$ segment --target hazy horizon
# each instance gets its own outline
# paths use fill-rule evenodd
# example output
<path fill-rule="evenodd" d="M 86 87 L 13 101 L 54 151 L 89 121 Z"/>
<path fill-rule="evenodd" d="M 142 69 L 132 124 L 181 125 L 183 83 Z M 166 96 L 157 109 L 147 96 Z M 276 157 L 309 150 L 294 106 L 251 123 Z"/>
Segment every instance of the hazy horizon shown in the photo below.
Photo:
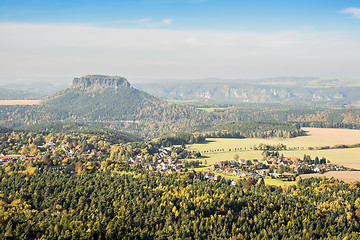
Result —
<path fill-rule="evenodd" d="M 0 40 L 0 82 L 21 80 L 30 82 L 38 79 L 48 81 L 65 81 L 88 74 L 98 74 L 124 76 L 131 81 L 151 79 L 164 79 L 242 78 L 250 79 L 267 78 L 282 76 L 359 79 L 360 49 L 360 4 L 356 1 L 305 1 L 297 2 L 279 1 L 255 1 L 185 0 L 177 1 L 169 0 L 103 1 L 20 1 L 4 1 L 0 9 L 0 32 L 2 36 Z"/>

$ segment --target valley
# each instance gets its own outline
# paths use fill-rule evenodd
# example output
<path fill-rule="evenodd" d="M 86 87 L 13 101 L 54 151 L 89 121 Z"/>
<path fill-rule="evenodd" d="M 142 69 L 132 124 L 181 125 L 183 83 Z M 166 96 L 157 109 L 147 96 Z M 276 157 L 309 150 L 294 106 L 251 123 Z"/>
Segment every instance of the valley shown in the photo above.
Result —
<path fill-rule="evenodd" d="M 0 240 L 338 240 L 360 240 L 360 24 L 360 2 L 355 0 L 339 1 L 334 0 L 304 1 L 143 0 L 119 1 L 0 0 Z"/>
<path fill-rule="evenodd" d="M 309 221 L 316 229 L 311 236 L 322 237 L 327 236 L 328 230 L 316 226 L 330 226 L 334 224 L 333 216 L 345 216 L 338 230 L 334 230 L 334 235 L 349 236 L 342 229 L 346 226 L 357 227 L 360 209 L 358 192 L 360 175 L 360 109 L 312 107 L 297 107 L 293 105 L 249 103 L 240 104 L 173 101 L 169 102 L 135 88 L 123 77 L 99 75 L 86 75 L 75 79 L 72 85 L 43 99 L 39 105 L 26 105 L 40 102 L 35 100 L 8 100 L 15 105 L 0 105 L 0 170 L 0 216 L 6 216 L 0 226 L 0 237 L 10 234 L 19 238 L 33 238 L 37 236 L 74 236 L 79 239 L 118 238 L 158 239 L 162 237 L 176 234 L 177 238 L 190 238 L 193 233 L 201 240 L 215 232 L 224 238 L 251 239 L 255 236 L 275 238 L 280 233 L 285 239 L 291 236 L 304 237 L 303 229 L 306 216 L 297 212 L 306 212 L 314 218 Z M 298 225 L 279 224 L 284 230 L 279 231 L 277 226 L 266 223 L 267 219 L 279 219 L 278 212 L 290 207 L 287 212 Z M 329 212 L 329 206 L 338 200 L 343 205 Z M 232 230 L 216 232 L 219 223 Z M 249 222 L 257 222 L 252 227 L 254 233 L 248 231 Z M 27 232 L 20 232 L 16 226 L 26 227 Z M 264 227 L 272 231 L 268 233 L 263 232 Z M 317 198 L 320 191 L 323 198 Z M 11 188 L 13 182 L 19 183 Z M 286 217 L 281 221 L 290 221 Z"/>

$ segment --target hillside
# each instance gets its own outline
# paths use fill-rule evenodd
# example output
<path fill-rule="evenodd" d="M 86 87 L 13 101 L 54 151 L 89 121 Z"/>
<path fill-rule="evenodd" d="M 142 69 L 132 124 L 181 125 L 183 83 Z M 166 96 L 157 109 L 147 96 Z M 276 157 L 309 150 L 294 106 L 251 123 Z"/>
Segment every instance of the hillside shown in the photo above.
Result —
<path fill-rule="evenodd" d="M 206 121 L 207 114 L 200 110 L 190 107 L 166 102 L 144 92 L 133 88 L 125 78 L 99 75 L 88 75 L 83 77 L 74 79 L 73 84 L 69 87 L 48 97 L 44 101 L 43 105 L 51 114 L 47 116 L 58 121 L 67 121 L 89 123 L 94 123 L 102 126 L 134 132 L 139 134 L 143 137 L 153 136 L 182 128 L 199 122 L 201 123 Z"/>
<path fill-rule="evenodd" d="M 79 123 L 63 122 L 50 122 L 52 123 L 47 123 L 27 125 L 22 126 L 16 129 L 16 131 L 20 131 L 37 133 L 46 134 L 56 133 L 73 134 L 104 135 L 108 140 L 112 140 L 116 139 L 117 142 L 130 142 L 141 141 L 140 138 L 132 134 L 113 130 L 97 126 L 83 124 Z M 5 128 L 0 128 L 0 132 L 8 129 Z"/>
<path fill-rule="evenodd" d="M 259 79 L 204 79 L 188 81 L 180 80 L 174 80 L 166 82 L 148 82 L 138 83 L 137 87 L 155 96 L 168 100 L 178 100 L 182 101 L 186 100 L 214 102 L 222 103 L 226 102 L 235 103 L 283 103 L 299 105 L 316 106 L 331 106 L 358 105 L 360 100 L 360 80 L 325 79 L 309 78 L 283 77 L 281 78 Z"/>

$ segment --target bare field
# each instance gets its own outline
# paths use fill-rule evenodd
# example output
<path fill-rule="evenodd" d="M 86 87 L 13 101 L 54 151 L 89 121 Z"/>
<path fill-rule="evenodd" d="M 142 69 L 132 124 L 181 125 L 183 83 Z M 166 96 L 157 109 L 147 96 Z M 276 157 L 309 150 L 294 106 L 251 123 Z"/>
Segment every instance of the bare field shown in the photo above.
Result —
<path fill-rule="evenodd" d="M 341 180 L 345 182 L 349 182 L 360 181 L 360 171 L 333 171 L 331 172 L 327 172 L 323 174 L 307 174 L 299 175 L 304 179 L 305 179 L 313 177 L 324 177 L 329 178 L 333 177 L 337 179 Z"/>
<path fill-rule="evenodd" d="M 40 105 L 40 104 L 42 100 L 0 100 L 0 105 Z"/>
<path fill-rule="evenodd" d="M 337 149 L 315 150 L 311 150 L 289 151 L 281 151 L 279 152 L 285 155 L 283 156 L 292 157 L 297 157 L 302 158 L 304 154 L 310 155 L 314 159 L 317 155 L 319 158 L 324 157 L 332 163 L 337 164 L 343 165 L 347 167 L 358 169 L 360 169 L 360 148 L 348 148 L 346 149 Z"/>
<path fill-rule="evenodd" d="M 319 140 L 319 142 L 326 141 L 333 141 L 338 143 L 336 144 L 348 144 L 359 143 L 360 141 L 360 130 L 346 129 L 323 128 L 301 128 L 308 133 L 306 137 L 311 137 L 311 138 Z"/>

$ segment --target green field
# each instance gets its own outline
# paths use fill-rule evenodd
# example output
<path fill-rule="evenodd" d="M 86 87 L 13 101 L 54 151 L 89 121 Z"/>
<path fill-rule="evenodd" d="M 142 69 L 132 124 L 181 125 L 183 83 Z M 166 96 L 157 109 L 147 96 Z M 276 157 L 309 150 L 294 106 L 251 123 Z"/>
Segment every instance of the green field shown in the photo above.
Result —
<path fill-rule="evenodd" d="M 308 150 L 307 147 L 328 146 L 333 146 L 337 144 L 352 144 L 360 142 L 360 130 L 338 129 L 330 129 L 304 128 L 307 132 L 308 135 L 289 139 L 278 138 L 268 139 L 248 138 L 244 139 L 228 138 L 208 138 L 206 142 L 202 143 L 194 144 L 187 146 L 192 150 L 200 151 L 209 165 L 220 161 L 233 159 L 235 154 L 238 154 L 240 158 L 247 159 L 255 159 L 262 160 L 262 150 L 252 150 L 253 146 L 262 143 L 272 145 L 283 144 L 287 146 L 288 150 L 279 152 L 286 157 L 297 157 L 302 158 L 305 154 L 309 155 L 313 158 L 318 157 L 324 157 L 334 163 L 338 163 L 352 168 L 360 169 L 360 148 L 335 149 L 317 150 Z M 235 151 L 235 147 L 240 150 Z"/>
<path fill-rule="evenodd" d="M 294 181 L 283 181 L 279 179 L 273 179 L 268 178 L 264 179 L 266 185 L 272 185 L 281 186 L 285 186 L 296 185 L 296 182 Z"/>
<path fill-rule="evenodd" d="M 317 155 L 319 158 L 324 157 L 332 163 L 339 164 L 352 168 L 360 169 L 360 148 L 333 149 L 315 150 L 309 150 L 308 147 L 327 146 L 333 146 L 337 144 L 352 144 L 360 142 L 360 130 L 337 129 L 304 128 L 307 132 L 307 136 L 303 136 L 289 139 L 281 139 L 277 138 L 269 139 L 261 139 L 249 138 L 245 139 L 225 138 L 208 138 L 206 142 L 196 144 L 188 145 L 189 149 L 200 151 L 204 157 L 203 162 L 206 160 L 207 164 L 213 164 L 221 161 L 234 159 L 234 155 L 238 154 L 241 159 L 255 159 L 262 160 L 262 150 L 252 150 L 253 146 L 262 143 L 272 145 L 283 144 L 287 146 L 288 150 L 278 151 L 286 157 L 296 158 L 297 157 L 302 158 L 305 154 L 309 155 L 314 159 Z M 345 172 L 330 172 L 323 176 L 329 177 L 333 176 L 343 180 L 360 181 L 360 171 L 347 173 Z M 265 184 L 276 185 L 291 185 L 296 182 L 285 182 L 275 179 L 265 179 Z M 234 179 L 239 177 L 216 173 L 221 176 L 230 179 Z M 197 168 L 197 170 L 204 171 L 209 171 L 209 167 Z M 234 151 L 235 148 L 240 150 Z"/>

